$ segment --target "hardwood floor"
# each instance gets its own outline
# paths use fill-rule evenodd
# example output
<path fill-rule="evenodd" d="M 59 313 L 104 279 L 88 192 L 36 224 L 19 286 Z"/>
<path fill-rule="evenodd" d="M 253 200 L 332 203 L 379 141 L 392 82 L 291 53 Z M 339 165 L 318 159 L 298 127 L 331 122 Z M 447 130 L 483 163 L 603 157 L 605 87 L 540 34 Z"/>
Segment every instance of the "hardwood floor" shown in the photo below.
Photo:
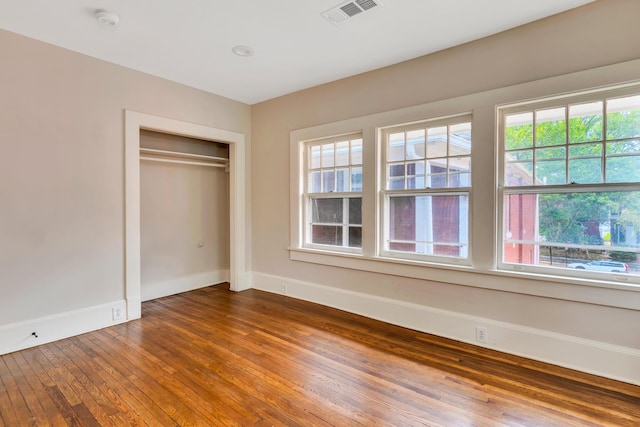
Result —
<path fill-rule="evenodd" d="M 87 426 L 110 425 L 189 426 L 555 426 L 640 426 L 640 387 L 605 379 L 405 329 L 314 304 L 253 290 L 235 293 L 220 285 L 143 303 L 143 319 L 0 357 L 0 424 L 4 426 Z"/>

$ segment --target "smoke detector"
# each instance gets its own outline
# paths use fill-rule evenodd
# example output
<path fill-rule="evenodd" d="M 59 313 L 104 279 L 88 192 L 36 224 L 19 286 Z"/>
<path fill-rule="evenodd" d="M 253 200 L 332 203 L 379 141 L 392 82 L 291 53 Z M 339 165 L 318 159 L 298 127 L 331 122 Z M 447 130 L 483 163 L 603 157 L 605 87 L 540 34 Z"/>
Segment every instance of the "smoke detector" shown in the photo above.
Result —
<path fill-rule="evenodd" d="M 322 16 L 329 21 L 336 25 L 341 24 L 351 18 L 362 13 L 382 5 L 382 0 L 354 0 L 343 3 L 328 10 L 322 13 Z"/>
<path fill-rule="evenodd" d="M 117 14 L 101 9 L 97 9 L 95 13 L 96 20 L 102 25 L 108 27 L 114 27 L 118 26 L 119 22 L 119 17 Z"/>

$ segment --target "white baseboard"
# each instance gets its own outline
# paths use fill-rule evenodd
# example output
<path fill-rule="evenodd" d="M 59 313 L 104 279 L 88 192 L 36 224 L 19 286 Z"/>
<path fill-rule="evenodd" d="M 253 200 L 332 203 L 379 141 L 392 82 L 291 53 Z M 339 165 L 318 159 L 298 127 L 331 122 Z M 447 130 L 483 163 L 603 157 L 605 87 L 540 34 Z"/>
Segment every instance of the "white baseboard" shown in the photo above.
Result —
<path fill-rule="evenodd" d="M 142 301 L 146 301 L 200 288 L 229 281 L 229 270 L 217 270 L 198 274 L 158 283 L 148 284 L 142 283 L 141 287 Z"/>
<path fill-rule="evenodd" d="M 114 301 L 114 302 L 39 318 L 0 326 L 0 354 L 5 354 L 70 337 L 125 322 L 127 317 L 125 300 Z M 119 315 L 118 321 L 113 319 Z M 37 336 L 32 335 L 34 332 Z"/>
<path fill-rule="evenodd" d="M 391 299 L 334 288 L 303 281 L 294 280 L 284 277 L 252 272 L 252 288 L 313 302 L 412 329 L 541 361 L 633 384 L 640 385 L 640 350 L 503 322 Z M 487 328 L 489 340 L 487 345 L 476 343 L 476 326 L 482 326 Z"/>

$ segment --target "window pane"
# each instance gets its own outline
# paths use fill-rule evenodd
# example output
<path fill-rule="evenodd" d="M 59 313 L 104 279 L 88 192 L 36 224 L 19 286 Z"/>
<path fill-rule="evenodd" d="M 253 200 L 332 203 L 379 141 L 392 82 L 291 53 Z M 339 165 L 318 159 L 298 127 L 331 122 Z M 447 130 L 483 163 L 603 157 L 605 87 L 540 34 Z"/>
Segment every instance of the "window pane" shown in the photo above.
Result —
<path fill-rule="evenodd" d="M 533 162 L 510 162 L 505 165 L 505 186 L 509 187 L 512 186 L 527 186 L 533 184 Z"/>
<path fill-rule="evenodd" d="M 562 145 L 566 143 L 566 125 L 565 112 L 566 110 L 563 106 L 562 108 L 558 108 L 536 111 L 536 146 Z"/>
<path fill-rule="evenodd" d="M 425 157 L 425 129 L 421 129 L 407 132 L 406 157 L 408 159 L 420 159 Z"/>
<path fill-rule="evenodd" d="M 337 224 L 342 224 L 343 214 L 343 198 L 327 199 L 322 199 L 316 198 L 311 201 L 312 205 L 312 223 Z"/>
<path fill-rule="evenodd" d="M 526 112 L 526 113 L 507 115 L 505 119 L 505 148 L 508 150 L 524 148 L 533 146 L 533 112 Z"/>
<path fill-rule="evenodd" d="M 322 192 L 333 192 L 335 188 L 335 173 L 333 169 L 332 170 L 324 171 L 322 173 Z"/>
<path fill-rule="evenodd" d="M 607 100 L 607 139 L 627 138 L 640 137 L 640 96 L 634 96 Z"/>
<path fill-rule="evenodd" d="M 606 160 L 606 182 L 611 183 L 640 182 L 640 156 L 622 156 L 620 157 L 608 157 Z"/>
<path fill-rule="evenodd" d="M 565 160 L 552 160 L 550 161 L 542 161 L 536 163 L 536 182 L 540 185 L 553 185 L 566 184 L 566 164 Z"/>
<path fill-rule="evenodd" d="M 614 154 L 640 154 L 640 140 L 632 140 L 630 141 L 611 142 L 606 144 L 607 156 Z"/>
<path fill-rule="evenodd" d="M 358 165 L 362 164 L 362 139 L 356 139 L 351 141 L 351 164 L 354 165 Z"/>
<path fill-rule="evenodd" d="M 349 147 L 349 141 L 339 141 L 341 142 L 336 142 L 335 147 L 336 151 L 335 158 L 335 166 L 345 166 L 349 165 L 350 158 Z"/>
<path fill-rule="evenodd" d="M 345 192 L 349 191 L 350 174 L 348 168 L 343 169 L 336 169 L 336 192 Z"/>
<path fill-rule="evenodd" d="M 566 155 L 566 147 L 556 147 L 552 148 L 539 149 L 535 150 L 537 160 L 550 159 L 565 159 Z"/>
<path fill-rule="evenodd" d="M 602 167 L 602 163 L 600 159 L 581 159 L 569 160 L 569 182 L 573 182 L 581 184 L 590 183 L 599 183 L 603 182 Z"/>
<path fill-rule="evenodd" d="M 404 132 L 397 133 L 393 133 L 389 135 L 389 140 L 387 146 L 387 161 L 400 161 L 404 160 L 404 153 L 405 149 L 404 140 Z"/>
<path fill-rule="evenodd" d="M 362 224 L 362 198 L 349 198 L 349 224 L 352 225 Z"/>
<path fill-rule="evenodd" d="M 355 192 L 359 192 L 362 191 L 362 167 L 353 167 L 351 170 L 351 191 Z"/>
<path fill-rule="evenodd" d="M 509 194 L 504 196 L 504 234 L 503 261 L 509 263 L 546 266 L 568 269 L 610 273 L 621 269 L 637 275 L 640 271 L 636 255 L 640 249 L 640 222 L 636 213 L 640 210 L 640 192 L 597 192 L 575 193 L 528 194 Z M 623 265 L 627 263 L 628 271 Z"/>
<path fill-rule="evenodd" d="M 569 152 L 570 157 L 574 158 L 579 157 L 600 157 L 602 154 L 602 144 L 583 144 L 579 145 L 570 147 Z"/>
<path fill-rule="evenodd" d="M 321 192 L 321 172 L 319 171 L 315 171 L 311 173 L 310 186 L 310 187 L 309 191 L 313 193 Z"/>
<path fill-rule="evenodd" d="M 450 138 L 449 155 L 452 156 L 467 155 L 471 154 L 471 123 L 460 123 L 462 124 L 450 125 Z"/>
<path fill-rule="evenodd" d="M 602 113 L 603 105 L 602 101 L 573 105 L 569 106 L 569 135 L 571 143 L 597 141 L 602 139 L 603 119 Z"/>
<path fill-rule="evenodd" d="M 388 249 L 421 254 L 427 254 L 458 257 L 467 256 L 468 232 L 468 195 L 420 195 L 418 196 L 407 196 L 391 197 L 389 201 L 389 234 Z"/>
<path fill-rule="evenodd" d="M 349 247 L 353 247 L 360 248 L 362 247 L 362 227 L 349 227 L 349 244 L 348 242 Z"/>
<path fill-rule="evenodd" d="M 471 176 L 470 172 L 471 164 L 471 158 L 468 157 L 449 158 L 449 188 L 467 187 L 471 186 Z"/>
<path fill-rule="evenodd" d="M 312 243 L 318 244 L 322 244 L 338 246 L 342 246 L 342 226 L 312 225 Z"/>
<path fill-rule="evenodd" d="M 322 167 L 333 167 L 334 165 L 334 144 L 332 143 L 330 144 L 326 144 L 322 145 Z"/>
<path fill-rule="evenodd" d="M 310 152 L 311 159 L 310 160 L 310 164 L 312 169 L 316 169 L 321 167 L 321 146 L 312 146 Z"/>
<path fill-rule="evenodd" d="M 448 135 L 446 126 L 441 126 L 443 127 L 429 128 L 427 134 L 427 158 L 446 157 L 447 155 L 447 139 Z"/>

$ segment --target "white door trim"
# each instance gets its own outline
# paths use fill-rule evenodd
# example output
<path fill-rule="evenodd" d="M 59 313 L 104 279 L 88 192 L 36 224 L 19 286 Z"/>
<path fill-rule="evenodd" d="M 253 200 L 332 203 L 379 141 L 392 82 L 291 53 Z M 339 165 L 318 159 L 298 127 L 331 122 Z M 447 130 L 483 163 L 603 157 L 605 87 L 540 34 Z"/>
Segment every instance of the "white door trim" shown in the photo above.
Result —
<path fill-rule="evenodd" d="M 230 178 L 230 284 L 231 290 L 238 291 L 245 289 L 247 273 L 246 268 L 246 222 L 245 201 L 246 191 L 245 138 L 244 134 L 128 110 L 125 110 L 125 256 L 125 295 L 127 303 L 127 321 L 141 317 L 140 220 L 140 130 L 143 129 L 225 143 L 229 144 L 230 150 L 229 168 Z"/>

